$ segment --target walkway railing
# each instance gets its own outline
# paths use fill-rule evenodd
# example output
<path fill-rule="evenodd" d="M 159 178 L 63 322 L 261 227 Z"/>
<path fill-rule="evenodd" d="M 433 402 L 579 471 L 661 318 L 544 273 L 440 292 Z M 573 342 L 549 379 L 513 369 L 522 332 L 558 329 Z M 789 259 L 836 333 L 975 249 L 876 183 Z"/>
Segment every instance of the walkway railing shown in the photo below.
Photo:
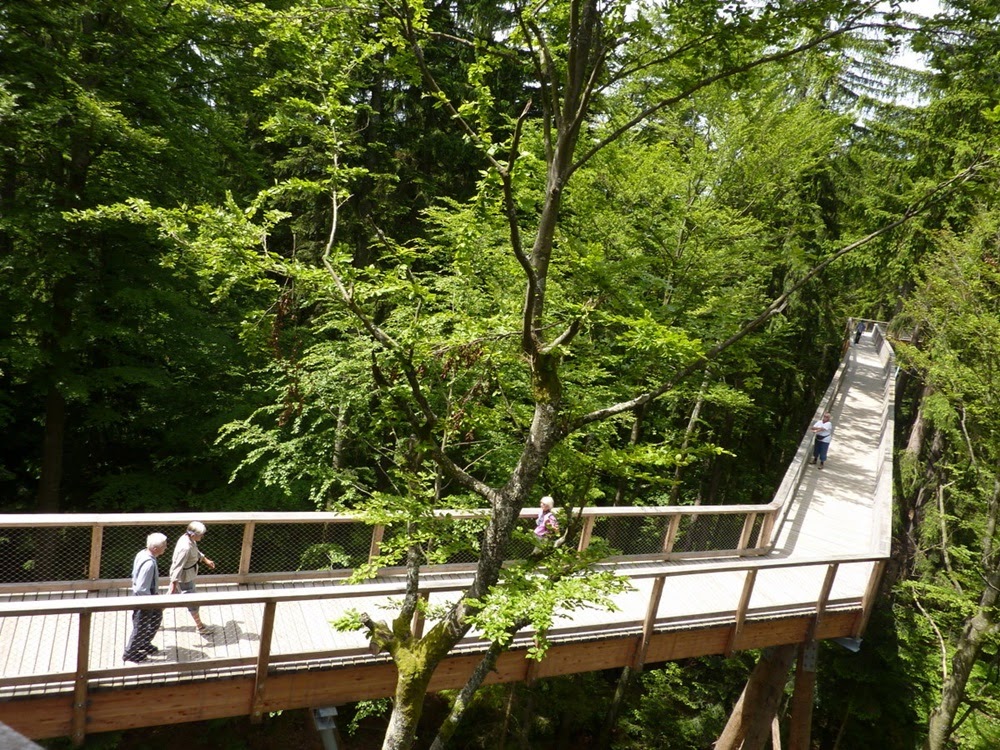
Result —
<path fill-rule="evenodd" d="M 336 580 L 348 576 L 356 567 L 377 559 L 385 541 L 402 528 L 368 524 L 355 515 L 316 513 L 204 513 L 196 516 L 209 528 L 199 547 L 216 562 L 216 573 L 202 569 L 203 582 L 243 584 L 329 577 Z M 146 536 L 153 531 L 164 532 L 172 543 L 194 517 L 190 514 L 129 514 L 45 515 L 0 515 L 0 594 L 44 590 L 100 590 L 126 585 L 135 552 L 144 546 Z M 764 554 L 768 549 L 778 507 L 772 503 L 765 505 L 588 508 L 571 510 L 571 542 L 583 550 L 596 538 L 604 538 L 615 552 L 614 559 L 675 559 Z M 471 526 L 472 533 L 480 533 L 486 524 L 488 511 L 438 510 L 442 523 Z M 515 540 L 511 557 L 525 556 L 532 548 L 529 533 Z M 475 564 L 474 552 L 454 555 L 448 562 L 457 569 Z M 526 508 L 521 514 L 523 531 L 529 532 L 538 511 Z"/>
<path fill-rule="evenodd" d="M 75 632 L 62 632 L 70 650 L 75 647 L 75 669 L 71 672 L 37 674 L 0 678 L 0 695 L 9 695 L 20 686 L 30 686 L 37 692 L 73 692 L 72 737 L 78 744 L 86 734 L 88 695 L 92 690 L 119 684 L 126 677 L 131 685 L 160 684 L 168 677 L 176 679 L 210 671 L 218 676 L 253 675 L 255 685 L 248 714 L 259 716 L 264 710 L 268 676 L 308 663 L 310 669 L 363 659 L 372 662 L 385 661 L 386 655 L 372 656 L 364 645 L 327 651 L 273 653 L 275 624 L 278 605 L 321 600 L 350 600 L 351 606 L 374 607 L 406 592 L 404 582 L 249 591 L 145 597 L 143 607 L 163 609 L 257 605 L 261 608 L 257 653 L 253 656 L 210 658 L 185 663 L 163 662 L 112 668 L 93 666 L 92 654 L 101 652 L 101 645 L 94 640 L 97 618 L 133 610 L 137 601 L 132 596 L 79 598 L 0 603 L 0 617 L 22 617 L 28 630 L 32 621 L 59 615 L 71 615 Z M 810 632 L 814 634 L 828 611 L 841 606 L 867 611 L 885 563 L 880 556 L 845 556 L 835 561 L 760 559 L 644 567 L 628 571 L 631 580 L 654 579 L 642 625 L 615 628 L 611 636 L 642 635 L 632 658 L 633 667 L 642 667 L 654 630 L 665 626 L 656 616 L 666 583 L 673 578 L 739 573 L 744 581 L 738 598 L 720 612 L 701 616 L 700 625 L 713 618 L 737 619 L 725 650 L 727 654 L 740 647 L 740 635 L 749 614 L 792 615 L 811 617 Z M 791 602 L 780 607 L 753 608 L 751 602 L 755 584 L 760 574 L 820 568 L 816 589 L 798 588 Z M 866 568 L 869 582 L 862 599 L 837 600 L 831 596 L 838 570 L 860 565 Z M 420 591 L 423 596 L 454 594 L 464 589 L 470 581 L 461 577 L 438 580 L 421 580 Z M 484 649 L 486 644 L 473 634 L 457 650 Z M 677 628 L 690 623 L 678 622 Z"/>

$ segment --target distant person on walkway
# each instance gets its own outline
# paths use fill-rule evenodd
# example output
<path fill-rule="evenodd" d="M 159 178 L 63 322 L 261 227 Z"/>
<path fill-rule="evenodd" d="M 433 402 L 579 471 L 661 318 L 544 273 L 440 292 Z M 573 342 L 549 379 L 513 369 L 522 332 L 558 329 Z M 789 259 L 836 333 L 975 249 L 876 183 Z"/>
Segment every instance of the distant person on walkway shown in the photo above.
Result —
<path fill-rule="evenodd" d="M 854 343 L 858 344 L 863 334 L 866 330 L 866 322 L 862 320 L 858 322 L 855 333 Z"/>
<path fill-rule="evenodd" d="M 554 505 L 554 499 L 550 496 L 541 497 L 539 514 L 537 518 L 534 533 L 539 540 L 549 537 L 553 532 L 558 534 L 559 528 L 557 519 L 553 511 Z"/>
<path fill-rule="evenodd" d="M 167 547 L 167 537 L 159 532 L 148 534 L 145 548 L 137 553 L 134 559 L 132 574 L 132 595 L 137 596 L 149 596 L 157 594 L 159 572 L 157 558 L 164 553 Z M 146 660 L 149 654 L 160 650 L 151 643 L 162 622 L 163 612 L 157 608 L 138 608 L 133 611 L 132 620 L 132 632 L 123 655 L 123 661 L 139 663 Z"/>
<path fill-rule="evenodd" d="M 824 412 L 823 417 L 812 426 L 811 430 L 815 435 L 813 451 L 813 457 L 811 463 L 815 465 L 819 459 L 819 469 L 823 468 L 826 461 L 833 428 L 830 418 L 830 412 Z"/>
<path fill-rule="evenodd" d="M 178 539 L 173 553 L 170 571 L 170 593 L 194 593 L 199 563 L 204 562 L 209 568 L 214 570 L 216 564 L 199 551 L 197 543 L 203 538 L 206 531 L 205 525 L 196 520 L 188 524 L 185 534 Z M 197 606 L 188 608 L 193 618 L 199 633 L 203 635 L 209 635 L 212 630 L 202 622 Z"/>

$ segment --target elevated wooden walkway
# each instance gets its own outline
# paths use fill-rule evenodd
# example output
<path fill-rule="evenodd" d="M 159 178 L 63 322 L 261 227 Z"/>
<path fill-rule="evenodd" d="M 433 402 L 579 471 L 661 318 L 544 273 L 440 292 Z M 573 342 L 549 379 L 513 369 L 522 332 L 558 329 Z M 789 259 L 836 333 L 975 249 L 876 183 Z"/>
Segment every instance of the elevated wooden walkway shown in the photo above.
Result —
<path fill-rule="evenodd" d="M 207 514 L 200 517 L 211 529 L 203 545 L 217 561 L 215 530 L 226 524 L 241 537 L 228 574 L 200 577 L 198 595 L 154 597 L 165 619 L 154 641 L 161 651 L 139 666 L 120 662 L 134 605 L 123 580 L 100 576 L 110 568 L 121 570 L 149 531 L 187 523 L 188 517 L 161 515 L 64 517 L 0 516 L 0 534 L 37 534 L 46 524 L 79 542 L 81 578 L 0 584 L 0 721 L 31 738 L 71 735 L 79 741 L 88 733 L 297 708 L 332 705 L 391 695 L 396 671 L 385 655 L 371 655 L 362 632 L 338 633 L 329 623 L 351 609 L 376 613 L 406 590 L 399 571 L 391 571 L 364 585 L 343 585 L 344 571 L 259 572 L 254 556 L 267 547 L 268 533 L 301 526 L 339 540 L 336 549 L 347 557 L 358 544 L 374 555 L 385 529 L 361 540 L 342 531 L 352 519 L 324 514 Z M 829 461 L 822 472 L 807 462 L 812 439 L 805 437 L 772 503 L 734 507 L 587 509 L 578 541 L 582 548 L 595 535 L 636 541 L 626 554 L 602 564 L 631 579 L 633 590 L 616 598 L 617 612 L 583 610 L 560 618 L 548 635 L 554 646 L 540 664 L 523 658 L 533 634 L 523 632 L 499 661 L 490 681 L 507 682 L 799 642 L 862 634 L 889 550 L 894 366 L 891 351 L 877 329 L 848 351 L 818 411 L 831 410 L 835 429 Z M 487 645 L 473 632 L 437 671 L 431 690 L 461 687 Z M 427 571 L 420 587 L 432 604 L 446 604 L 467 586 L 471 560 Z M 198 636 L 185 606 L 200 603 L 203 619 L 215 627 L 212 637 Z M 129 533 L 128 556 L 115 558 L 117 532 Z M 475 513 L 453 515 L 475 524 Z"/>

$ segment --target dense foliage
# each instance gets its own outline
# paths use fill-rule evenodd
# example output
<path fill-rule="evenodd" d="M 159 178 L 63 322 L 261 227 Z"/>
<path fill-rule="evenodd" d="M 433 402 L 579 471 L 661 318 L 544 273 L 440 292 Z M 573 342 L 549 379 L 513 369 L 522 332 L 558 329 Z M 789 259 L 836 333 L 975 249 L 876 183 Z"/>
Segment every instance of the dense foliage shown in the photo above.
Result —
<path fill-rule="evenodd" d="M 385 545 L 385 559 L 417 567 L 465 548 L 481 560 L 477 585 L 420 644 L 400 635 L 420 601 L 409 596 L 393 623 L 364 619 L 374 643 L 405 665 L 427 658 L 402 677 L 386 746 L 407 747 L 418 726 L 426 681 L 453 638 L 475 622 L 503 641 L 519 625 L 543 625 L 554 610 L 602 600 L 615 581 L 579 577 L 587 561 L 564 549 L 503 572 L 517 509 L 551 493 L 563 506 L 767 502 L 836 362 L 847 315 L 885 319 L 910 340 L 901 349 L 897 556 L 862 655 L 824 649 L 814 732 L 821 747 L 988 748 L 996 743 L 996 523 L 1000 506 L 1000 440 L 997 433 L 1000 227 L 996 174 L 1000 5 L 989 0 L 952 1 L 934 19 L 850 1 L 488 4 L 304 0 L 137 2 L 18 2 L 0 7 L 0 295 L 0 494 L 5 512 L 212 509 L 350 509 L 409 522 L 409 534 Z M 617 675 L 592 675 L 533 686 L 483 690 L 478 703 L 456 698 L 441 738 L 486 747 L 498 731 L 520 746 L 566 743 L 574 731 L 622 747 L 708 748 L 725 720 L 750 659 L 698 661 L 644 672 L 627 693 L 614 730 L 601 726 Z M 440 506 L 491 508 L 483 536 L 443 525 L 431 512 Z M 901 43 L 927 54 L 924 73 L 893 66 L 886 54 Z M 589 716 L 566 719 L 582 695 L 602 697 Z"/>

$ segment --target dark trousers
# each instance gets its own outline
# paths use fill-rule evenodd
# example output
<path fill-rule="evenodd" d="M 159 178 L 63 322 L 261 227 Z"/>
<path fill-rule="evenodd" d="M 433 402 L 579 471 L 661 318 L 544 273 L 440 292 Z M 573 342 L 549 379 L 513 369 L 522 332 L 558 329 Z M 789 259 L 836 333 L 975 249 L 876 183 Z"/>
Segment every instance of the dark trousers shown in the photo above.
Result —
<path fill-rule="evenodd" d="M 818 459 L 822 464 L 827 460 L 828 451 L 830 443 L 829 441 L 821 441 L 817 439 L 814 439 L 813 454 L 813 463 Z"/>
<path fill-rule="evenodd" d="M 133 627 L 131 635 L 123 656 L 123 660 L 131 660 L 132 657 L 143 656 L 148 652 L 152 640 L 162 623 L 163 613 L 161 609 L 138 609 L 133 611 L 132 621 Z"/>
<path fill-rule="evenodd" d="M 859 343 L 863 332 L 862 330 L 857 330 L 856 333 L 854 341 L 855 344 Z"/>

